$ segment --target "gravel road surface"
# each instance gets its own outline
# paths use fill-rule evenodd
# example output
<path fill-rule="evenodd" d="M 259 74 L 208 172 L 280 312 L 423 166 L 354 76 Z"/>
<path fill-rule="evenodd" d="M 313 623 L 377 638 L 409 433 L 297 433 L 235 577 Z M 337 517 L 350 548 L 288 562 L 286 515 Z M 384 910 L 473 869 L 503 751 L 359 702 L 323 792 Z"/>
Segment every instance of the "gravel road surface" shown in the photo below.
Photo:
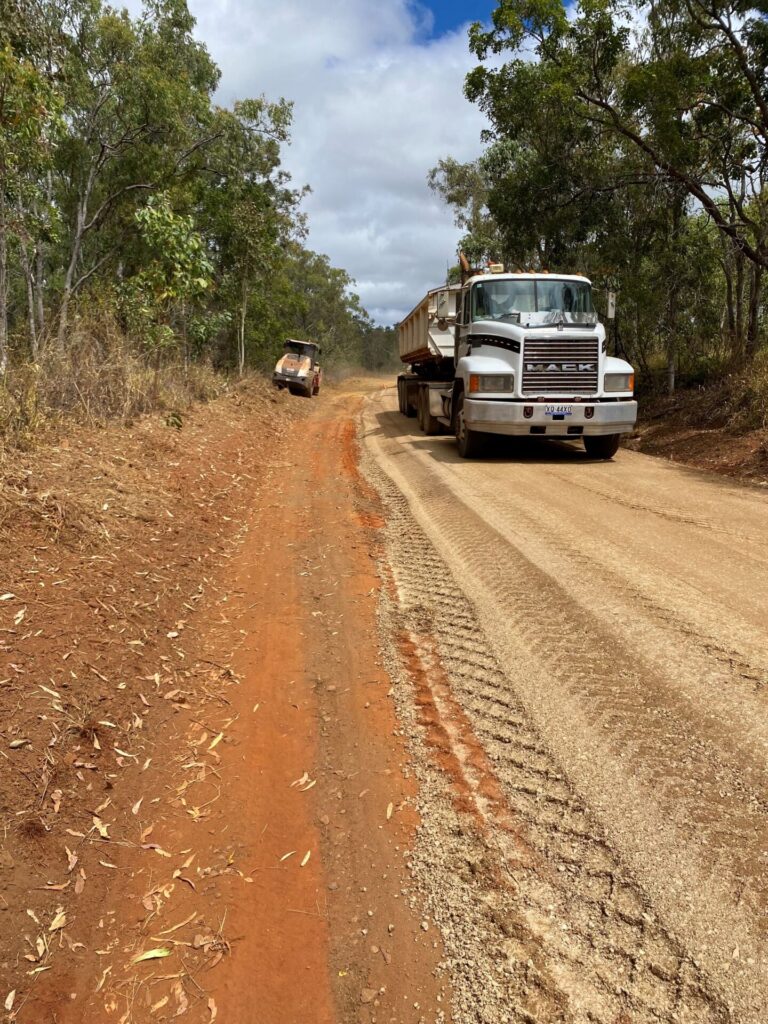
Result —
<path fill-rule="evenodd" d="M 660 1021 L 758 1023 L 768 1016 L 768 956 L 765 943 L 768 905 L 768 695 L 768 498 L 764 493 L 625 450 L 609 463 L 588 460 L 579 445 L 503 443 L 481 462 L 462 461 L 450 437 L 427 438 L 396 411 L 395 391 L 389 388 L 366 401 L 362 427 L 365 469 L 386 507 L 385 553 L 394 581 L 381 613 L 400 712 L 419 768 L 422 824 L 412 855 L 412 870 L 442 932 L 457 1021 L 642 1023 Z"/>

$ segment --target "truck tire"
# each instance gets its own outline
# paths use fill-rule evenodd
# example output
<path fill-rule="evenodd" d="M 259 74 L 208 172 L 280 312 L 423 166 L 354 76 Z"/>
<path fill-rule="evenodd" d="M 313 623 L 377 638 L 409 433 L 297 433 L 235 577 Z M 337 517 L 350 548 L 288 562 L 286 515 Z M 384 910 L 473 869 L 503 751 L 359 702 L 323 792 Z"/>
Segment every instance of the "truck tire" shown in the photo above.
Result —
<path fill-rule="evenodd" d="M 591 436 L 587 435 L 583 436 L 584 447 L 587 455 L 592 458 L 606 460 L 611 460 L 619 448 L 620 438 L 620 434 L 613 434 L 611 435 L 597 435 Z"/>
<path fill-rule="evenodd" d="M 416 405 L 411 404 L 409 397 L 409 390 L 407 380 L 404 384 L 404 415 L 409 418 L 413 418 L 417 416 L 418 412 L 418 409 Z M 415 393 L 418 401 L 418 389 Z"/>
<path fill-rule="evenodd" d="M 419 390 L 419 424 L 423 432 L 428 436 L 435 436 L 439 434 L 441 429 L 441 425 L 436 417 L 431 414 L 429 407 L 429 388 L 423 385 Z"/>
<path fill-rule="evenodd" d="M 464 416 L 464 395 L 462 391 L 456 398 L 455 433 L 459 453 L 462 458 L 469 459 L 476 458 L 481 455 L 485 445 L 485 436 L 480 432 L 474 431 L 467 427 Z"/>
<path fill-rule="evenodd" d="M 398 378 L 398 405 L 400 413 L 404 416 L 409 417 L 413 416 L 414 412 L 409 410 L 407 390 L 407 381 L 403 378 Z"/>

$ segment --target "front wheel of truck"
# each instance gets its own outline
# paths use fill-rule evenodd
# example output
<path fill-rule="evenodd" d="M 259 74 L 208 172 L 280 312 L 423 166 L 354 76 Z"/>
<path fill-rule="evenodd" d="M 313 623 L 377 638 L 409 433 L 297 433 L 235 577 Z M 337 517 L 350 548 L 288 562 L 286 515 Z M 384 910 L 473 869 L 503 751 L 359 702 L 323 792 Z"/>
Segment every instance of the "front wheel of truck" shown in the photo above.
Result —
<path fill-rule="evenodd" d="M 592 458 L 606 460 L 611 460 L 619 448 L 620 438 L 620 434 L 613 434 L 611 435 L 596 435 L 592 436 L 588 435 L 583 436 L 584 447 L 587 455 Z"/>
<path fill-rule="evenodd" d="M 464 411 L 464 396 L 461 392 L 456 399 L 457 405 L 455 419 L 455 434 L 459 453 L 462 458 L 469 459 L 476 458 L 481 455 L 485 445 L 485 438 L 483 434 L 472 430 L 467 426 Z"/>

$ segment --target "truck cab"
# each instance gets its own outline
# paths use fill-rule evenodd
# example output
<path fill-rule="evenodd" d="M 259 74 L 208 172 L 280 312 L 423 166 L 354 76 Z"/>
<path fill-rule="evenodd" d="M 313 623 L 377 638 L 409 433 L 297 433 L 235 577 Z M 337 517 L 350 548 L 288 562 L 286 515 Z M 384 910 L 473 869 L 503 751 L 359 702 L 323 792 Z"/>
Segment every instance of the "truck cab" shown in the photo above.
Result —
<path fill-rule="evenodd" d="M 471 276 L 462 287 L 455 324 L 454 377 L 452 387 L 441 392 L 440 421 L 454 429 L 461 454 L 467 458 L 479 452 L 483 434 L 526 435 L 571 439 L 582 437 L 587 454 L 608 459 L 616 452 L 621 434 L 632 431 L 636 420 L 637 404 L 633 399 L 634 375 L 631 364 L 607 354 L 605 327 L 599 322 L 593 306 L 590 281 L 584 276 L 540 273 L 484 273 Z"/>

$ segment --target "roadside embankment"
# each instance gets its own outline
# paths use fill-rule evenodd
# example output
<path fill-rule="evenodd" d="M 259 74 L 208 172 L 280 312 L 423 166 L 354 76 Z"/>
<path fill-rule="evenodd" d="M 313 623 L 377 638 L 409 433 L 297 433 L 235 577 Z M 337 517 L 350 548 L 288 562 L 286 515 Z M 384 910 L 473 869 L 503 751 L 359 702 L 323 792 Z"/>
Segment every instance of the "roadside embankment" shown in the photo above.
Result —
<path fill-rule="evenodd" d="M 636 432 L 624 443 L 628 448 L 696 468 L 762 485 L 768 485 L 768 428 L 751 426 L 728 412 L 729 397 L 723 387 L 679 390 L 674 396 L 648 395 L 639 397 L 639 417 Z"/>

